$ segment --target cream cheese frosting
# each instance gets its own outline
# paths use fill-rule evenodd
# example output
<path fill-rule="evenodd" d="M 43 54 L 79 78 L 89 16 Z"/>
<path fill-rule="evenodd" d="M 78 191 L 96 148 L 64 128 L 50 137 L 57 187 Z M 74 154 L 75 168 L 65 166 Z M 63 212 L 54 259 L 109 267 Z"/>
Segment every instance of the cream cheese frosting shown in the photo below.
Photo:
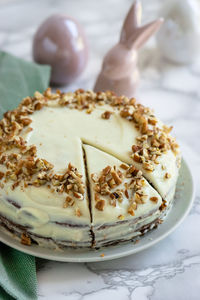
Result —
<path fill-rule="evenodd" d="M 139 229 L 158 219 L 162 213 L 162 208 L 167 204 L 162 201 L 173 198 L 180 165 L 180 157 L 178 146 L 169 133 L 170 129 L 160 122 L 150 110 L 135 102 L 135 99 L 129 99 L 125 97 L 117 97 L 110 92 L 102 93 L 85 92 L 81 90 L 71 93 L 62 94 L 58 92 L 53 95 L 49 89 L 43 95 L 37 92 L 33 98 L 25 98 L 16 110 L 6 113 L 0 124 L 1 131 L 0 174 L 1 179 L 0 200 L 1 204 L 0 215 L 14 226 L 23 226 L 26 235 L 30 235 L 32 239 L 45 238 L 61 245 L 77 247 L 87 247 L 93 244 L 96 238 L 96 246 L 116 240 L 121 236 L 128 240 L 141 233 Z M 103 182 L 109 188 L 104 196 L 102 191 L 96 192 L 97 184 L 93 177 L 100 178 L 107 167 L 110 173 L 106 175 L 110 183 Z M 120 235 L 116 234 L 113 224 L 118 224 Z M 137 187 L 138 182 L 141 186 L 138 193 Z M 117 195 L 120 189 L 122 194 Z M 114 201 L 114 195 L 118 200 Z"/>
<path fill-rule="evenodd" d="M 81 150 L 82 144 L 86 143 L 104 151 L 129 164 L 133 163 L 131 156 L 132 145 L 137 143 L 138 132 L 133 123 L 120 117 L 119 112 L 112 108 L 113 114 L 111 118 L 105 121 L 101 116 L 104 111 L 111 111 L 111 107 L 104 105 L 96 108 L 90 115 L 78 110 L 72 110 L 66 107 L 44 107 L 42 111 L 38 111 L 31 116 L 32 121 L 31 126 L 33 130 L 27 134 L 27 141 L 29 145 L 36 144 L 39 157 L 46 157 L 47 160 L 54 164 L 57 171 L 63 171 L 63 160 L 70 162 L 74 165 L 76 165 L 78 169 L 83 170 L 83 163 L 80 159 L 82 156 Z M 154 166 L 154 172 L 149 172 L 140 164 L 135 161 L 134 162 L 138 169 L 141 169 L 145 176 L 156 188 L 163 197 L 165 197 L 169 189 L 176 181 L 178 173 L 178 169 L 176 165 L 176 157 L 172 151 L 168 151 L 157 158 L 158 164 Z M 165 174 L 170 173 L 170 177 L 166 181 Z M 159 121 L 159 127 L 164 126 Z M 49 151 L 49 144 L 52 148 L 52 151 Z"/>

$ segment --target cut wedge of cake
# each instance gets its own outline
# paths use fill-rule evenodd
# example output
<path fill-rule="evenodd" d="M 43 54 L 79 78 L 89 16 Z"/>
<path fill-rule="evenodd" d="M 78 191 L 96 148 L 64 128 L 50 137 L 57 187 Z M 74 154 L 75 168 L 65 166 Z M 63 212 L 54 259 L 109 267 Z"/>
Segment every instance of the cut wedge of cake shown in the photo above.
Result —
<path fill-rule="evenodd" d="M 143 234 L 145 230 L 150 229 L 156 226 L 162 213 L 160 209 L 162 202 L 162 198 L 158 193 L 147 181 L 142 175 L 142 172 L 138 170 L 132 165 L 130 166 L 111 156 L 106 153 L 85 144 L 84 148 L 86 156 L 88 174 L 89 180 L 91 203 L 92 225 L 93 225 L 94 239 L 96 245 L 103 246 L 111 244 L 115 244 L 120 241 L 125 241 L 137 236 Z"/>

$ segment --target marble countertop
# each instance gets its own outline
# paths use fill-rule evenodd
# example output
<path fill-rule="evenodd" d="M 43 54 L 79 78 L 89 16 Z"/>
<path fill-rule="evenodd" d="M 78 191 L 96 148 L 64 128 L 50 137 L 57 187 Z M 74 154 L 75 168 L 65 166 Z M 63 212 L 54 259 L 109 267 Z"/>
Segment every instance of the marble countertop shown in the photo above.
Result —
<path fill-rule="evenodd" d="M 148 106 L 153 107 L 162 120 L 175 127 L 173 131 L 182 146 L 183 155 L 188 159 L 196 181 L 196 196 L 194 205 L 189 215 L 177 230 L 164 240 L 151 248 L 131 256 L 111 261 L 83 264 L 53 262 L 44 260 L 37 260 L 37 271 L 39 286 L 39 299 L 58 300 L 66 299 L 73 300 L 123 299 L 156 300 L 181 299 L 200 300 L 199 292 L 200 286 L 200 183 L 199 179 L 200 157 L 199 153 L 200 143 L 200 61 L 190 66 L 179 66 L 173 65 L 164 60 L 156 49 L 153 39 L 140 51 L 141 84 L 137 92 L 137 99 Z M 72 85 L 64 90 L 73 90 L 78 87 L 87 88 L 92 88 L 96 76 L 101 64 L 101 60 L 104 54 L 117 40 L 122 20 L 132 2 L 128 0 L 107 0 L 96 1 L 84 0 L 80 1 L 76 0 L 42 0 L 0 0 L 0 48 L 20 57 L 31 60 L 32 37 L 38 25 L 48 16 L 57 12 L 64 12 L 77 18 L 84 26 L 90 45 L 90 58 L 89 63 L 83 75 Z M 153 19 L 158 13 L 160 5 L 165 1 L 153 0 L 143 0 L 144 20 Z"/>

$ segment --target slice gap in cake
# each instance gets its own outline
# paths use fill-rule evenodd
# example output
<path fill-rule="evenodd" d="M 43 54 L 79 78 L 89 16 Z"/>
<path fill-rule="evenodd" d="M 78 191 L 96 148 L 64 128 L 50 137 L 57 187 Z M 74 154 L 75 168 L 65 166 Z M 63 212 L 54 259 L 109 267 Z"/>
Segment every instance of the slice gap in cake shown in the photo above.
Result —
<path fill-rule="evenodd" d="M 91 242 L 91 247 L 93 247 L 95 240 L 94 233 L 92 229 L 92 218 L 93 220 L 92 214 L 92 210 L 91 195 L 89 176 L 88 171 L 86 155 L 85 151 L 84 144 L 82 144 L 83 158 L 85 171 L 86 189 L 88 204 L 89 211 L 90 215 L 90 226 Z"/>
<path fill-rule="evenodd" d="M 89 179 L 90 187 L 92 224 L 92 228 L 94 235 L 94 245 L 96 248 L 113 244 L 117 244 L 119 242 L 131 240 L 141 235 L 145 232 L 155 227 L 160 222 L 160 218 L 162 215 L 162 211 L 160 208 L 162 204 L 162 198 L 158 193 L 146 180 L 142 175 L 142 172 L 138 170 L 132 165 L 130 166 L 112 156 L 89 145 L 84 145 L 84 147 L 87 163 L 87 171 Z"/>

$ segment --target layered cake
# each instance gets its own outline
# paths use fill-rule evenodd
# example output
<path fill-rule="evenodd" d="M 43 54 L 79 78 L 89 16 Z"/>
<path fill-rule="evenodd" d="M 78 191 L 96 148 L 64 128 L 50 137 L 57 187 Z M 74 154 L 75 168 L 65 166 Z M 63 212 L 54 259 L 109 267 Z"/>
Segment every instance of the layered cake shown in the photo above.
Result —
<path fill-rule="evenodd" d="M 34 96 L 25 98 L 15 110 L 6 112 L 0 123 L 0 225 L 7 232 L 20 239 L 23 244 L 29 245 L 36 243 L 42 246 L 57 248 L 69 247 L 78 248 L 97 248 L 135 239 L 161 223 L 173 200 L 181 161 L 179 147 L 174 139 L 170 134 L 171 129 L 158 120 L 150 109 L 136 102 L 135 98 L 129 99 L 123 96 L 117 97 L 111 92 L 95 93 L 91 91 L 78 90 L 73 93 L 62 93 L 58 91 L 54 94 L 48 88 L 43 94 L 36 92 Z"/>

